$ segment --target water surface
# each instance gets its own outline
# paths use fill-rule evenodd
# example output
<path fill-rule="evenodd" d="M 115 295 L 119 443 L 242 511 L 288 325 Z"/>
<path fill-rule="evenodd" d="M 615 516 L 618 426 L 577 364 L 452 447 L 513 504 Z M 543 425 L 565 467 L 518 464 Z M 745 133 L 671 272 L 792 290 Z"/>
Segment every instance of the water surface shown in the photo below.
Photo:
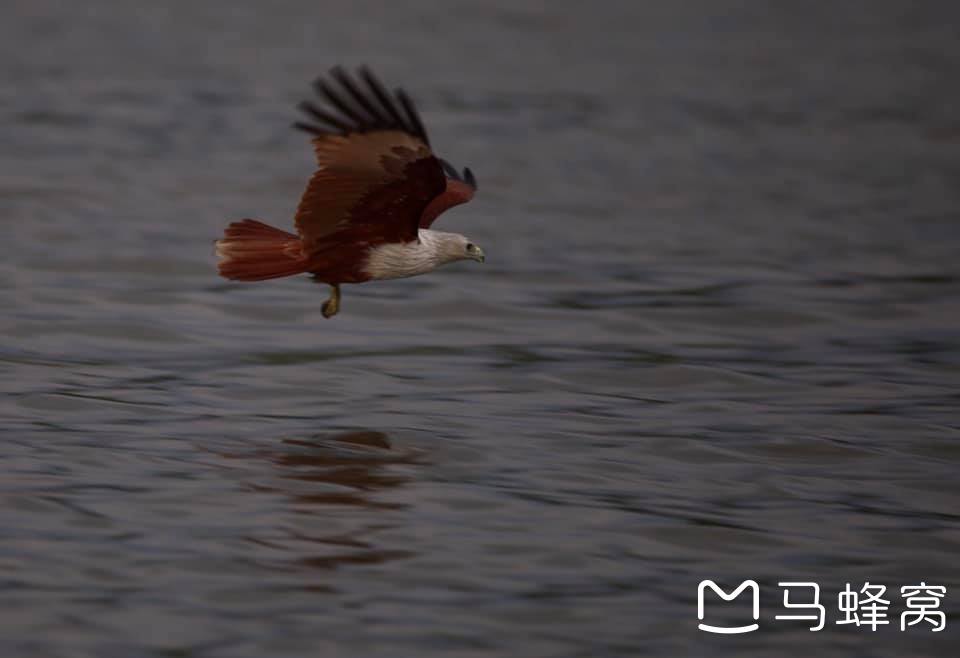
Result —
<path fill-rule="evenodd" d="M 0 648 L 6 656 L 162 657 L 396 656 L 953 655 L 960 621 L 960 488 L 958 484 L 960 108 L 960 51 L 949 5 L 879 2 L 822 7 L 801 3 L 551 3 L 547 6 L 509 2 L 289 2 L 119 3 L 12 2 L 0 27 L 0 228 L 0 469 Z M 316 75 L 337 64 L 367 64 L 416 96 L 441 155 L 478 173 L 480 194 L 440 220 L 486 248 L 487 264 L 460 263 L 426 277 L 345 288 L 342 314 L 327 322 L 319 310 L 327 292 L 304 277 L 249 286 L 216 278 L 211 243 L 228 220 L 252 216 L 287 228 L 313 159 L 302 135 L 289 129 L 294 107 Z M 696 631 L 696 584 L 708 577 L 729 587 L 751 577 L 762 586 L 761 632 L 725 639 Z M 837 626 L 837 591 L 866 580 L 890 587 L 893 624 L 878 631 Z M 898 629 L 899 587 L 921 581 L 947 586 L 948 630 Z M 817 634 L 799 622 L 775 621 L 783 579 L 819 582 L 830 622 Z"/>

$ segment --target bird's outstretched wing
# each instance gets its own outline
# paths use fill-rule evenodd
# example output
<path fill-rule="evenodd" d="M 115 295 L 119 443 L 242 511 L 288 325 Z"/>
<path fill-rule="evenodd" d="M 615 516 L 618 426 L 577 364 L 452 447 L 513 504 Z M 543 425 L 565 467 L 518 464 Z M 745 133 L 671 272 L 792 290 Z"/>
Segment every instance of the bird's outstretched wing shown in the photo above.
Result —
<path fill-rule="evenodd" d="M 309 118 L 310 122 L 297 122 L 295 126 L 312 134 L 318 169 L 309 182 L 296 212 L 296 224 L 308 256 L 344 240 L 372 244 L 416 240 L 418 228 L 428 206 L 436 208 L 446 195 L 448 184 L 446 172 L 453 168 L 433 155 L 429 145 L 429 139 L 414 104 L 402 89 L 390 94 L 368 69 L 361 68 L 356 78 L 335 67 L 328 78 L 319 78 L 313 86 L 325 105 L 303 102 L 299 107 Z M 463 184 L 474 181 L 468 169 L 454 180 Z"/>

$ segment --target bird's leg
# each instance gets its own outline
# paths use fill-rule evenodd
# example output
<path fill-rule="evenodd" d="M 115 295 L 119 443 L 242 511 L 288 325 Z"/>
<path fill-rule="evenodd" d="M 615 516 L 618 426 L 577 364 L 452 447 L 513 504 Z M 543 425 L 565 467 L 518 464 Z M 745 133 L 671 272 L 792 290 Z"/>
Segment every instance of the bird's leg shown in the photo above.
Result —
<path fill-rule="evenodd" d="M 331 294 L 329 299 L 322 304 L 322 313 L 325 318 L 330 318 L 339 312 L 341 296 L 340 285 L 338 284 L 331 284 Z"/>

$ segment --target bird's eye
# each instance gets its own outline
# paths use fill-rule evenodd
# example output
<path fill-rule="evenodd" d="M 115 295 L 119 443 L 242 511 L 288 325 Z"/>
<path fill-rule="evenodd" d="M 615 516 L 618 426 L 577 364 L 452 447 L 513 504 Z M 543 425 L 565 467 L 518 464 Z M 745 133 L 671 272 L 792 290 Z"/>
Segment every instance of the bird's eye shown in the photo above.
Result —
<path fill-rule="evenodd" d="M 474 244 L 472 243 L 467 243 L 466 248 L 467 253 L 468 252 L 473 252 L 476 248 Z"/>

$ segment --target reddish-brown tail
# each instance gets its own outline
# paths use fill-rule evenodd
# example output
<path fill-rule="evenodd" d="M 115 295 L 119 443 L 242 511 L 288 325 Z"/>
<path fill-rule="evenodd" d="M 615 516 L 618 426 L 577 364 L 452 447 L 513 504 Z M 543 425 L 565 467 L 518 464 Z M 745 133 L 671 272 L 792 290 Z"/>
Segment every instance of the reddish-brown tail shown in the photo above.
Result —
<path fill-rule="evenodd" d="M 241 221 L 232 223 L 225 229 L 224 237 L 216 242 L 217 255 L 219 259 L 218 267 L 220 275 L 228 279 L 244 281 L 256 281 L 289 276 L 305 272 L 307 267 L 307 262 L 302 252 L 302 243 L 298 236 L 278 229 L 256 220 L 246 219 Z"/>

